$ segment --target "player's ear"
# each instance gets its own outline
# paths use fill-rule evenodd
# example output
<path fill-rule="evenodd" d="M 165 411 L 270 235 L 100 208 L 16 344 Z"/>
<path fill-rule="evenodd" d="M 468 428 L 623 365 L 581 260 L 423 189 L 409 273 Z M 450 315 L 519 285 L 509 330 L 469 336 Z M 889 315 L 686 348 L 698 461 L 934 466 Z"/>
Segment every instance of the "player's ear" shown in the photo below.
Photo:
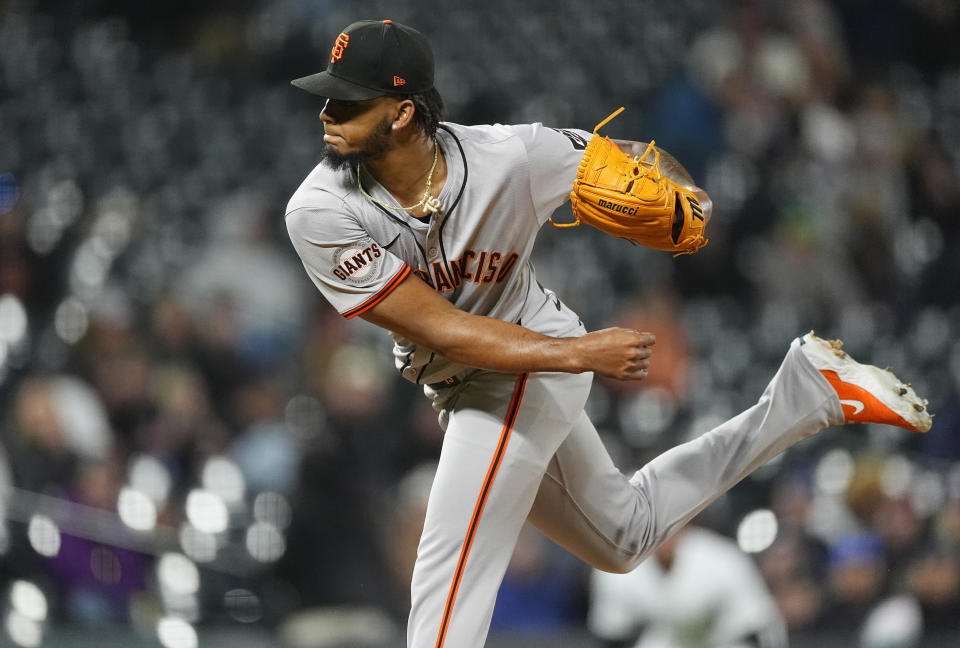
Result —
<path fill-rule="evenodd" d="M 408 99 L 402 99 L 395 105 L 395 117 L 391 127 L 396 131 L 403 128 L 412 122 L 415 111 L 415 106 L 412 100 Z"/>

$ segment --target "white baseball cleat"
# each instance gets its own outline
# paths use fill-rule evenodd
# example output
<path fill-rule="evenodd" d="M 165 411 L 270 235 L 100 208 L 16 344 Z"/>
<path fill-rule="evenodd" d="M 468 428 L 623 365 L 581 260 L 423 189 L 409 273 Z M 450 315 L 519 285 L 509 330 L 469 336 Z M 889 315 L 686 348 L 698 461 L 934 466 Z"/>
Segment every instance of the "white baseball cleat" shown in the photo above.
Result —
<path fill-rule="evenodd" d="M 918 432 L 928 432 L 932 425 L 932 416 L 927 410 L 927 400 L 919 398 L 910 385 L 902 381 L 890 370 L 859 363 L 843 350 L 841 340 L 826 340 L 816 337 L 812 331 L 800 338 L 801 348 L 814 367 L 821 372 L 838 394 L 847 423 L 877 423 L 897 426 Z"/>

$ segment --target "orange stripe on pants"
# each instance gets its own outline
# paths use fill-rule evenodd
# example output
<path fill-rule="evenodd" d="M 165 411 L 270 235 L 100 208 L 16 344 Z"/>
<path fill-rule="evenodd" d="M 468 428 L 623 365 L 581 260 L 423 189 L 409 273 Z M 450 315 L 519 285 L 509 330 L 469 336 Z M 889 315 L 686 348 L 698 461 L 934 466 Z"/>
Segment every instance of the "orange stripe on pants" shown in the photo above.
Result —
<path fill-rule="evenodd" d="M 512 398 L 509 405 L 499 441 L 482 486 L 461 551 L 457 566 L 444 609 L 436 644 L 436 648 L 442 648 L 444 643 L 457 594 L 475 534 L 490 490 L 504 455 L 511 431 L 522 401 L 524 389 L 528 374 L 518 376 Z"/>

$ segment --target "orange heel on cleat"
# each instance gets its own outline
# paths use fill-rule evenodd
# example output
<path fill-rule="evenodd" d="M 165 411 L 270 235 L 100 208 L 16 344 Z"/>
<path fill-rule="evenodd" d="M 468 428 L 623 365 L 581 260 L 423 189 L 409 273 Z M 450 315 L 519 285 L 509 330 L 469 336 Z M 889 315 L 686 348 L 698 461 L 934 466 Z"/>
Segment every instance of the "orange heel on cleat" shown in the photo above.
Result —
<path fill-rule="evenodd" d="M 901 381 L 889 370 L 859 363 L 842 350 L 842 342 L 838 340 L 824 340 L 810 332 L 800 339 L 801 348 L 814 367 L 820 371 L 837 392 L 847 423 L 877 423 L 897 426 L 918 432 L 926 432 L 932 427 L 932 416 L 927 410 L 927 401 L 918 397 L 910 385 Z"/>

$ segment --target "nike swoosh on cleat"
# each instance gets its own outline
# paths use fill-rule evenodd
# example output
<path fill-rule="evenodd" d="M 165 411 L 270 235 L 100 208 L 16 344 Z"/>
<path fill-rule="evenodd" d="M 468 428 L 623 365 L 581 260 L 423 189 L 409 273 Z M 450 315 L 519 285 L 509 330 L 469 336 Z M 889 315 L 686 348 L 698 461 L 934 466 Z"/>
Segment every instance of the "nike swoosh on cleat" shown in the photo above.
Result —
<path fill-rule="evenodd" d="M 853 407 L 855 411 L 851 414 L 854 415 L 859 414 L 864 408 L 863 402 L 856 400 L 850 400 L 840 399 L 841 404 Z"/>

